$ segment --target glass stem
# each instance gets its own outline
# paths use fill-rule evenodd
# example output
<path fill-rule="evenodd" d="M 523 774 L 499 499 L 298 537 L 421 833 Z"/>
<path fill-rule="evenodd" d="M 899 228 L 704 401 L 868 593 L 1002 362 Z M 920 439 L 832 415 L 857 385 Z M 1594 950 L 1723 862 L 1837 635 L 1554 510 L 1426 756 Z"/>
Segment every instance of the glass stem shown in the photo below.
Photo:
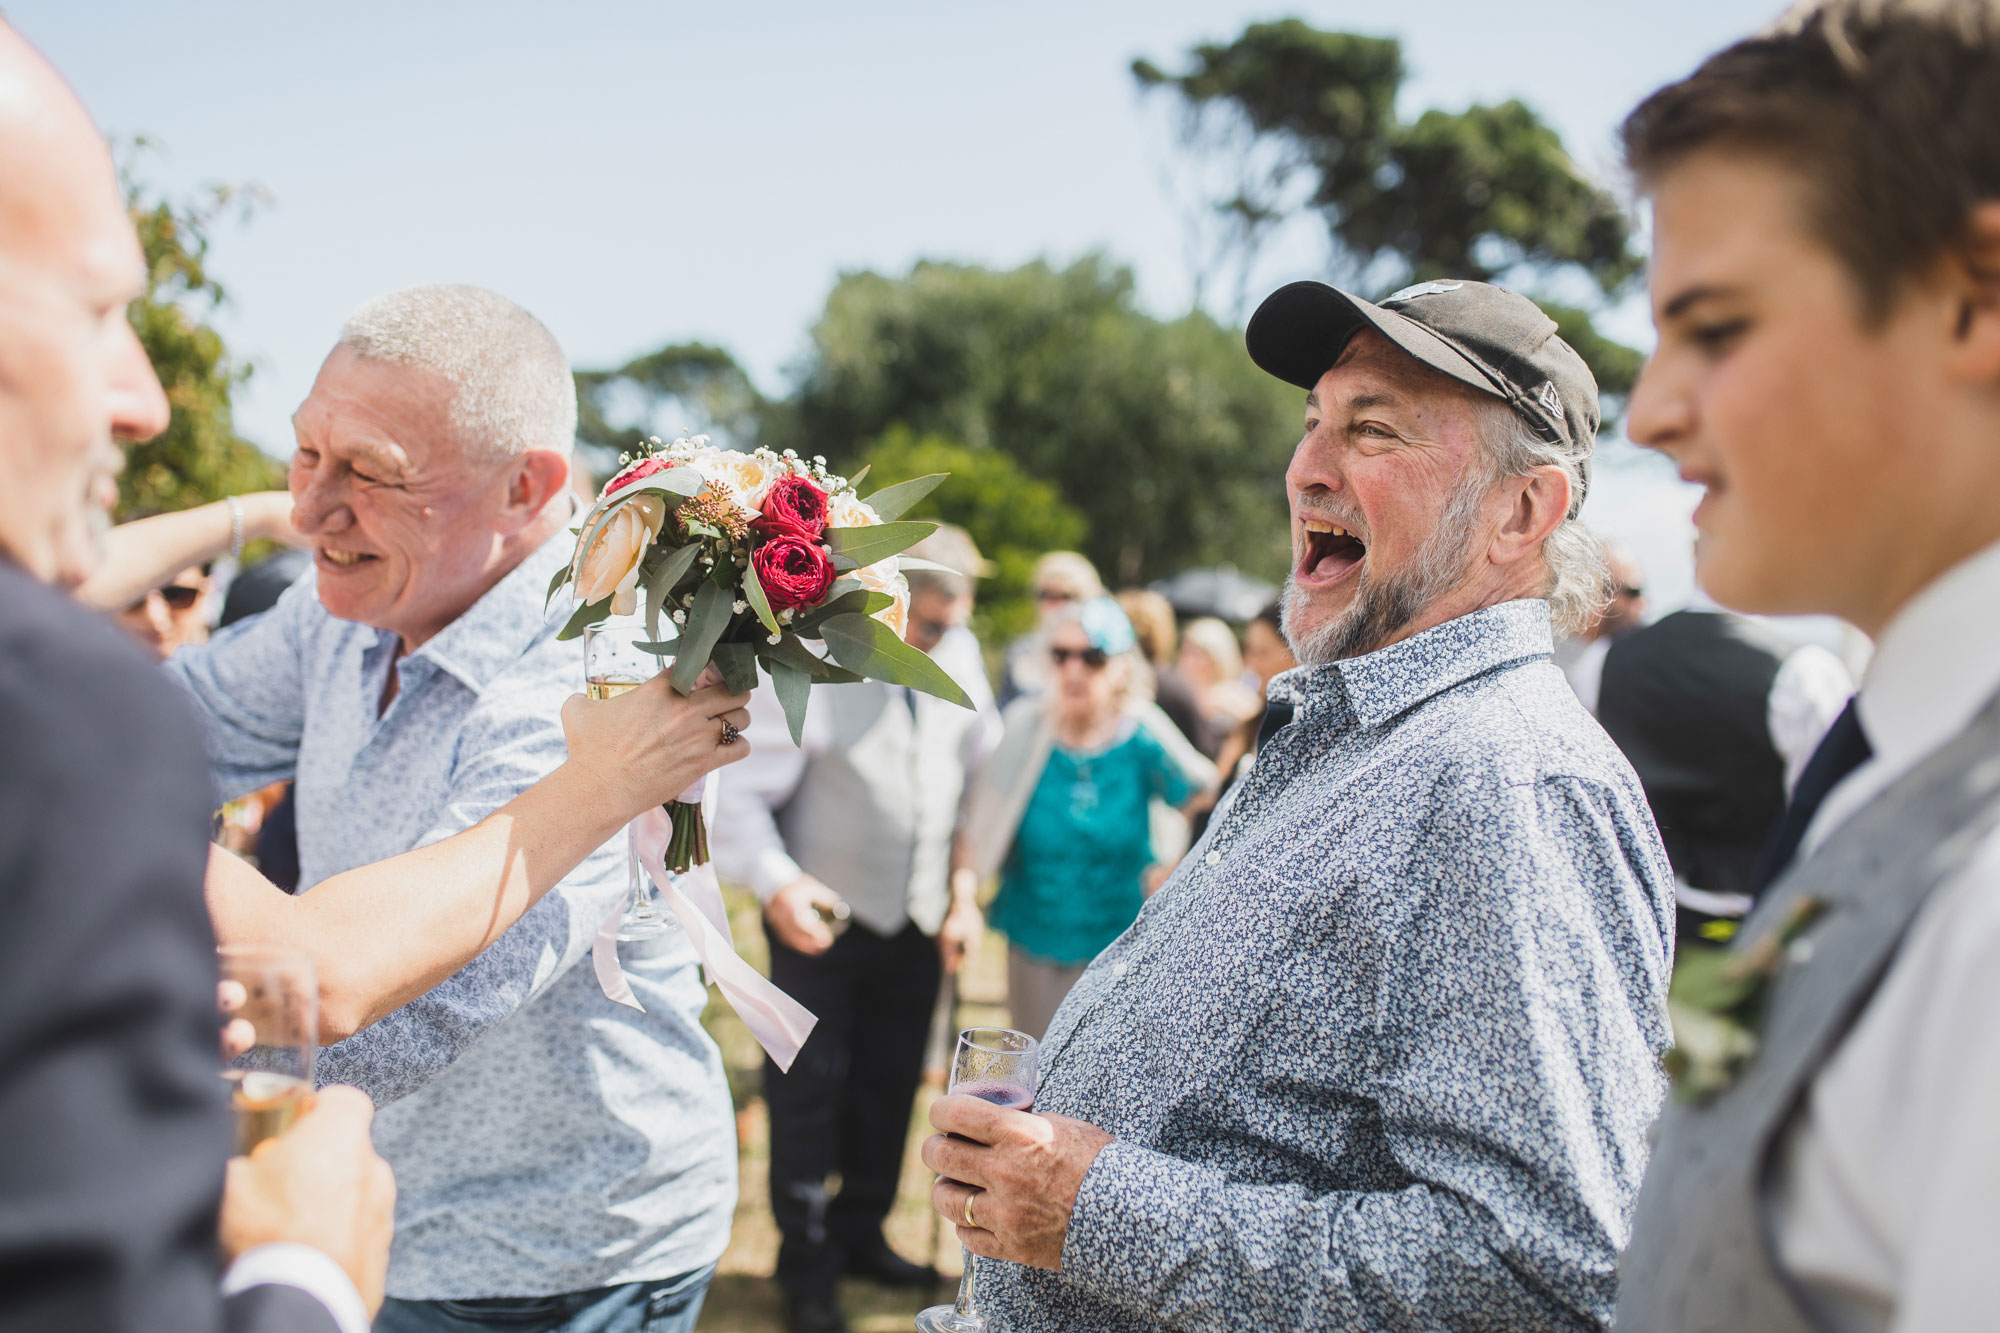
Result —
<path fill-rule="evenodd" d="M 954 1313 L 962 1322 L 961 1327 L 981 1327 L 980 1317 L 976 1307 L 976 1284 L 973 1258 L 969 1251 L 962 1244 L 963 1270 L 957 1299 L 954 1308 Z"/>
<path fill-rule="evenodd" d="M 646 875 L 641 866 L 635 825 L 628 825 L 628 878 L 631 900 L 631 912 L 638 914 L 648 914 L 651 910 L 650 878 Z"/>

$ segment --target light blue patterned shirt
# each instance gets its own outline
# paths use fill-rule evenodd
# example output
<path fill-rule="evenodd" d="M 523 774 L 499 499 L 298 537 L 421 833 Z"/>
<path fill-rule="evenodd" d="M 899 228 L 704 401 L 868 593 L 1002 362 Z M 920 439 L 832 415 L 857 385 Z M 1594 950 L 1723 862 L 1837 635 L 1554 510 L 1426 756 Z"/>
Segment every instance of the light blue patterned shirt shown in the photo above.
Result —
<path fill-rule="evenodd" d="M 377 1100 L 374 1142 L 398 1173 L 397 1228 L 387 1290 L 405 1300 L 552 1294 L 676 1275 L 716 1261 L 725 1247 L 736 1191 L 733 1118 L 718 1051 L 698 1022 L 705 998 L 691 946 L 678 932 L 650 944 L 622 944 L 620 954 L 644 1015 L 605 998 L 586 959 L 598 923 L 625 886 L 621 838 L 592 856 L 477 959 L 436 989 L 319 1056 L 320 1081 L 355 1083 Z M 433 843 L 471 826 L 556 767 L 566 755 L 559 706 L 582 685 L 581 645 L 554 639 L 570 608 L 562 598 L 544 615 L 545 587 L 574 540 L 561 531 L 438 635 L 398 661 L 396 635 L 332 618 L 320 605 L 310 573 L 270 611 L 177 654 L 167 666 L 197 704 L 225 799 L 282 778 L 295 778 L 302 886 Z M 401 673 L 396 699 L 377 717 L 389 670 Z"/>
<path fill-rule="evenodd" d="M 1045 1333 L 1126 1330 L 1571 1330 L 1609 1325 L 1616 1267 L 1647 1156 L 1646 1131 L 1661 1103 L 1673 902 L 1671 874 L 1635 775 L 1553 666 L 1547 604 L 1520 600 L 1462 617 L 1368 656 L 1279 676 L 1273 694 L 1297 705 L 1172 879 L 1078 982 L 1049 1029 L 1037 1110 L 1084 1118 L 1116 1136 L 1082 1182 L 1058 1274 L 981 1260 L 982 1303 L 997 1328 Z"/>

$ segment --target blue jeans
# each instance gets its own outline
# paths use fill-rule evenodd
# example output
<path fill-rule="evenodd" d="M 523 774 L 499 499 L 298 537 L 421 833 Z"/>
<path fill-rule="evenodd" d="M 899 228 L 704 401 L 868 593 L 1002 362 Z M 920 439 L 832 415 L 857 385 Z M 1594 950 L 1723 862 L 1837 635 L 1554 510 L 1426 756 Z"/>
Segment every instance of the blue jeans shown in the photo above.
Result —
<path fill-rule="evenodd" d="M 713 1270 L 713 1265 L 671 1278 L 551 1296 L 429 1301 L 386 1300 L 374 1325 L 375 1333 L 693 1333 Z"/>

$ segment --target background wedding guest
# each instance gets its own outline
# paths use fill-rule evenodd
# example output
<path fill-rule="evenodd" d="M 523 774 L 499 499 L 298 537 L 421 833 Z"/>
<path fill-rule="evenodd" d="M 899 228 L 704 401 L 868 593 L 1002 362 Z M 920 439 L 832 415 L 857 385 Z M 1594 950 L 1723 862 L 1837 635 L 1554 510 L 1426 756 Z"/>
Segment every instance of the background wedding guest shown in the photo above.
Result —
<path fill-rule="evenodd" d="M 254 1158 L 228 1159 L 234 1133 L 220 1069 L 215 943 L 200 901 L 211 797 L 196 729 L 184 703 L 131 643 L 47 584 L 74 584 L 89 573 L 121 460 L 118 441 L 149 439 L 168 424 L 168 404 L 124 314 L 143 286 L 143 262 L 104 144 L 60 77 L 3 22 L 0 29 L 0 353 L 0 736 L 0 1108 L 0 1330 L 366 1332 L 389 1249 L 394 1179 L 367 1143 L 371 1106 L 354 1090 L 335 1088 Z"/>
<path fill-rule="evenodd" d="M 1606 652 L 1614 640 L 1645 625 L 1644 570 L 1634 554 L 1618 542 L 1604 543 L 1607 578 L 1603 597 L 1592 605 L 1577 633 L 1558 636 L 1554 658 L 1585 707 L 1595 714 Z"/>
<path fill-rule="evenodd" d="M 1212 734 L 1225 736 L 1258 712 L 1258 701 L 1244 681 L 1245 670 L 1240 646 L 1233 628 L 1217 617 L 1198 617 L 1183 627 L 1179 659 L 1179 668 L 1194 690 L 1201 713 Z"/>
<path fill-rule="evenodd" d="M 1709 595 L 1744 612 L 1836 614 L 1876 640 L 1859 693 L 1801 774 L 1768 865 L 1774 878 L 1739 938 L 1748 958 L 1771 955 L 1749 1017 L 1714 1007 L 1702 1015 L 1756 1045 L 1740 1068 L 1710 1067 L 1706 1101 L 1675 1104 L 1663 1120 L 1621 1277 L 1620 1328 L 1973 1330 L 1992 1326 L 2000 1145 L 1991 1129 L 2000 1069 L 2000 585 L 2000 5 L 1990 0 L 1835 0 L 1800 7 L 1649 97 L 1624 124 L 1626 160 L 1653 203 L 1651 299 L 1660 341 L 1629 402 L 1628 431 L 1702 486 L 1697 576 Z"/>
<path fill-rule="evenodd" d="M 1002 884 L 991 909 L 992 926 L 1009 936 L 1008 991 L 1013 1026 L 1038 1036 L 1088 961 L 1130 925 L 1145 898 L 1144 875 L 1154 858 L 1150 809 L 1156 800 L 1180 807 L 1214 785 L 1214 768 L 1137 689 L 1143 669 L 1132 628 L 1115 601 L 1099 596 L 1058 613 L 1047 631 L 1053 681 L 1043 696 L 1020 699 L 1005 712 L 1003 738 L 975 793 L 961 865 L 981 879 L 998 869 Z"/>
<path fill-rule="evenodd" d="M 1218 740 L 1204 718 L 1194 690 L 1178 667 L 1178 629 L 1176 616 L 1166 596 L 1152 590 L 1135 588 L 1122 591 L 1115 598 L 1131 624 L 1151 679 L 1151 692 L 1153 700 L 1197 750 L 1213 760 Z"/>
<path fill-rule="evenodd" d="M 193 565 L 182 570 L 162 586 L 148 590 L 116 613 L 118 626 L 143 647 L 156 662 L 165 660 L 182 645 L 205 641 L 210 631 L 205 611 L 215 588 L 207 565 Z"/>
<path fill-rule="evenodd" d="M 641 1010 L 610 1002 L 584 959 L 601 922 L 626 891 L 621 825 L 748 747 L 720 741 L 746 700 L 713 688 L 681 700 L 663 677 L 607 702 L 581 700 L 581 651 L 556 637 L 569 609 L 544 605 L 551 574 L 570 559 L 575 398 L 568 362 L 545 328 L 511 301 L 473 287 L 430 285 L 387 294 L 355 310 L 297 415 L 289 518 L 312 548 L 315 568 L 268 611 L 177 655 L 165 667 L 202 714 L 211 762 L 226 797 L 293 779 L 303 893 L 290 898 L 220 851 L 211 864 L 209 904 L 223 936 L 292 938 L 311 951 L 321 971 L 325 1077 L 355 1081 L 377 1100 L 376 1143 L 402 1176 L 401 1217 L 379 1330 L 541 1325 L 603 1332 L 691 1329 L 734 1205 L 733 1119 L 717 1050 L 698 1022 L 706 998 L 690 946 L 680 933 L 620 950 Z M 200 510 L 121 528 L 126 550 L 169 548 Z M 208 515 L 210 544 L 225 547 L 241 527 Z"/>
<path fill-rule="evenodd" d="M 1003 709 L 1023 693 L 1034 693 L 1049 682 L 1045 631 L 1054 618 L 1078 603 L 1105 595 L 1103 582 L 1088 558 L 1074 551 L 1048 551 L 1037 559 L 1030 579 L 1038 614 L 1038 628 L 1010 643 L 1005 656 L 1005 670 L 998 702 Z"/>
<path fill-rule="evenodd" d="M 941 1175 L 932 1200 L 976 1256 L 982 1305 L 999 1326 L 1025 1333 L 1274 1328 L 1575 1330 L 1609 1324 L 1616 1262 L 1663 1092 L 1672 879 L 1635 776 L 1551 663 L 1551 622 L 1570 624 L 1602 584 L 1595 542 L 1576 524 L 1599 415 L 1594 380 L 1548 317 L 1524 297 L 1475 281 L 1438 281 L 1369 304 L 1319 283 L 1295 283 L 1268 297 L 1247 326 L 1252 359 L 1307 392 L 1304 432 L 1287 474 L 1295 565 L 1284 596 L 1286 633 L 1304 667 L 1277 682 L 1272 734 L 1200 844 L 1127 932 L 1094 960 L 1050 1025 L 1033 1115 L 961 1096 L 935 1102 L 923 1159 Z"/>
<path fill-rule="evenodd" d="M 1691 608 L 1612 639 L 1601 661 L 1596 716 L 1639 775 L 1675 873 L 1678 938 L 1727 939 L 1754 902 L 1760 883 L 1760 863 L 1795 781 L 1852 694 L 1852 680 L 1838 659 L 1822 647 L 1793 643 L 1767 627 L 1717 608 Z"/>
<path fill-rule="evenodd" d="M 781 1239 L 776 1275 L 797 1333 L 826 1333 L 847 1328 L 835 1285 L 843 1271 L 898 1286 L 932 1286 L 937 1274 L 898 1256 L 881 1231 L 897 1193 L 911 1112 L 942 974 L 956 972 L 984 928 L 971 877 L 950 875 L 965 783 L 997 739 L 998 720 L 976 641 L 954 634 L 972 614 L 975 573 L 985 564 L 964 530 L 944 525 L 910 553 L 958 572 L 911 570 L 907 641 L 937 660 L 976 702 L 973 711 L 880 680 L 821 687 L 814 692 L 800 745 L 794 745 L 770 684 L 759 685 L 750 706 L 755 754 L 729 774 L 719 799 L 713 838 L 718 873 L 756 893 L 763 903 L 773 982 L 818 1015 L 818 1026 L 787 1073 L 766 1062 L 764 1086 L 770 1121 L 770 1196 Z M 844 922 L 829 916 L 836 907 L 852 914 Z"/>
<path fill-rule="evenodd" d="M 1274 602 L 1262 609 L 1244 628 L 1244 662 L 1258 682 L 1258 713 L 1238 725 L 1222 743 L 1217 756 L 1219 783 L 1215 796 L 1199 802 L 1193 830 L 1197 841 L 1206 828 L 1213 811 L 1214 802 L 1243 772 L 1247 764 L 1254 760 L 1271 681 L 1278 675 L 1299 665 L 1283 635 L 1281 603 Z"/>

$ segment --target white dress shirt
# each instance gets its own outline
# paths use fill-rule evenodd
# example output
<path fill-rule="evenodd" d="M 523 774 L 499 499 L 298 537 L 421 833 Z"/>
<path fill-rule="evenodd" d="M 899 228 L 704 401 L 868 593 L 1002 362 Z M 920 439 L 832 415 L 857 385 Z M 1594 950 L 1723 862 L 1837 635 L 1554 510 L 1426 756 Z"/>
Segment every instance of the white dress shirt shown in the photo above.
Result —
<path fill-rule="evenodd" d="M 1881 984 L 1851 1030 L 1810 1086 L 1805 1105 L 1781 1145 L 1772 1219 L 1778 1253 L 1787 1270 L 1828 1303 L 1837 1329 L 1932 1333 L 2000 1327 L 1991 1269 L 2000 1250 L 2000 833 L 1922 906 Z M 1962 731 L 2000 685 L 2000 544 L 1958 565 L 1919 593 L 1885 629 L 1858 697 L 1857 714 L 1875 755 L 1830 792 L 1806 837 L 1808 851 L 1886 786 Z"/>
<path fill-rule="evenodd" d="M 304 1244 L 271 1243 L 253 1247 L 239 1256 L 225 1274 L 220 1288 L 225 1298 L 260 1285 L 288 1285 L 304 1291 L 327 1309 L 341 1333 L 369 1333 L 371 1323 L 362 1297 L 344 1270 L 328 1254 Z"/>

